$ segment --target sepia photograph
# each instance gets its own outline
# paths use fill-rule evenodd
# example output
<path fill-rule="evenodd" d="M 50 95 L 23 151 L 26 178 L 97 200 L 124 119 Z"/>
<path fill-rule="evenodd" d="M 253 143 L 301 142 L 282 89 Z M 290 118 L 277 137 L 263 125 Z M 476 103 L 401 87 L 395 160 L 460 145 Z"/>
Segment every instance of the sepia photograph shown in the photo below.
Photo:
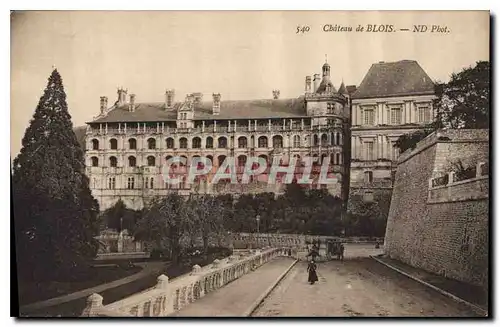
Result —
<path fill-rule="evenodd" d="M 150 317 L 177 318 L 229 317 L 234 318 L 466 318 L 486 319 L 492 316 L 490 208 L 490 16 L 487 11 L 14 11 L 10 12 L 10 150 L 11 234 L 11 316 L 22 318 L 139 318 Z"/>

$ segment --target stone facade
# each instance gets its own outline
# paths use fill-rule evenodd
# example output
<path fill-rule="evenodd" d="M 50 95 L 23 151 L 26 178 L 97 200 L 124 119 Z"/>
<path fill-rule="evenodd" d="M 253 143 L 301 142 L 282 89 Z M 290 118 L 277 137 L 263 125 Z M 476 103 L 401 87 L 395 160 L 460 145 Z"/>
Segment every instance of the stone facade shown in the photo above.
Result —
<path fill-rule="evenodd" d="M 488 288 L 488 270 L 489 178 L 488 174 L 489 150 L 488 130 L 443 130 L 432 134 L 420 142 L 414 150 L 403 153 L 399 158 L 385 238 L 385 252 L 390 257 L 437 274 L 441 274 L 451 278 Z M 460 159 L 465 167 L 470 167 L 471 175 L 460 178 L 453 164 Z"/>
<path fill-rule="evenodd" d="M 186 195 L 194 192 L 203 193 L 256 193 L 261 191 L 280 193 L 283 189 L 283 184 L 267 185 L 268 170 L 249 184 L 229 185 L 225 183 L 212 184 L 211 179 L 225 158 L 235 157 L 238 177 L 240 177 L 248 157 L 264 157 L 269 164 L 278 159 L 285 165 L 293 158 L 315 157 L 318 167 L 326 160 L 330 163 L 329 174 L 334 174 L 339 178 L 336 184 L 312 184 L 313 188 L 325 187 L 333 194 L 345 199 L 347 195 L 344 176 L 348 170 L 348 143 L 344 142 L 348 133 L 350 109 L 348 93 L 343 83 L 337 92 L 330 79 L 330 65 L 325 63 L 322 68 L 322 79 L 316 74 L 313 88 L 310 77 L 306 77 L 305 93 L 294 99 L 279 99 L 279 90 L 273 90 L 273 100 L 223 101 L 221 94 L 212 94 L 212 102 L 204 102 L 200 93 L 189 94 L 183 102 L 175 102 L 175 90 L 166 90 L 165 103 L 138 103 L 134 94 L 127 102 L 127 90 L 119 89 L 117 102 L 109 109 L 106 97 L 101 97 L 101 114 L 88 124 L 85 139 L 86 167 L 93 195 L 99 201 L 101 210 L 109 209 L 120 197 L 129 208 L 139 209 L 153 196 L 164 195 L 173 191 Z M 190 182 L 185 179 L 187 167 L 181 165 L 172 173 L 184 176 L 178 185 L 166 185 L 163 176 L 166 160 L 174 156 L 183 156 L 190 162 L 192 157 L 207 156 L 212 162 L 213 166 L 207 177 Z M 304 168 L 299 166 L 295 172 L 300 175 Z"/>
<path fill-rule="evenodd" d="M 394 148 L 394 144 L 401 135 L 414 132 L 432 122 L 434 115 L 433 104 L 434 96 L 434 84 L 417 62 L 406 60 L 388 63 L 382 62 L 373 65 L 357 89 L 352 95 L 352 109 L 350 150 L 351 154 L 349 192 L 349 211 L 355 212 L 360 200 L 378 201 L 381 212 L 388 212 L 397 160 L 399 156 L 398 148 Z"/>

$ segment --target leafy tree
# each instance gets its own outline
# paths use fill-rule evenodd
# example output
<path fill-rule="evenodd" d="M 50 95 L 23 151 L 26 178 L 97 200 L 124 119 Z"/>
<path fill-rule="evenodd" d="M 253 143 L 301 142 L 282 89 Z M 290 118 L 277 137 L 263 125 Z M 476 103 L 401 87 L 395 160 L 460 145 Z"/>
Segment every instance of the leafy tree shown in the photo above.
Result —
<path fill-rule="evenodd" d="M 83 267 L 88 259 L 95 257 L 99 245 L 94 237 L 98 232 L 98 204 L 91 194 L 88 179 L 85 175 L 84 156 L 72 128 L 71 117 L 68 111 L 65 92 L 60 74 L 55 69 L 48 79 L 48 83 L 22 140 L 22 148 L 13 165 L 13 205 L 15 220 L 17 261 L 20 274 L 29 275 L 32 279 L 53 278 L 72 274 L 73 269 Z"/>
<path fill-rule="evenodd" d="M 414 149 L 418 143 L 433 132 L 435 131 L 434 126 L 435 125 L 431 125 L 422 130 L 419 130 L 414 132 L 401 135 L 396 141 L 393 146 L 399 148 L 401 153 L 409 149 Z"/>
<path fill-rule="evenodd" d="M 144 213 L 143 217 L 136 225 L 134 236 L 137 240 L 151 241 L 156 249 L 163 249 L 167 246 L 171 253 L 171 257 L 174 262 L 178 262 L 182 254 L 181 238 L 183 234 L 189 227 L 189 213 L 186 202 L 183 197 L 175 193 L 170 193 L 166 196 L 153 198 L 148 205 L 143 211 Z"/>
<path fill-rule="evenodd" d="M 115 205 L 105 211 L 104 211 L 103 215 L 105 222 L 106 227 L 117 230 L 119 233 L 123 230 L 127 230 L 131 233 L 133 233 L 137 222 L 140 219 L 141 215 L 140 211 L 137 211 L 127 208 L 123 201 L 120 198 L 115 204 Z"/>
<path fill-rule="evenodd" d="M 490 96 L 489 92 L 490 86 L 490 63 L 487 61 L 478 61 L 475 67 L 470 67 L 464 68 L 461 72 L 452 74 L 449 82 L 437 84 L 436 89 L 436 94 L 438 98 L 434 105 L 437 110 L 439 119 L 443 125 L 453 128 L 467 128 L 471 129 L 482 128 L 489 128 Z"/>

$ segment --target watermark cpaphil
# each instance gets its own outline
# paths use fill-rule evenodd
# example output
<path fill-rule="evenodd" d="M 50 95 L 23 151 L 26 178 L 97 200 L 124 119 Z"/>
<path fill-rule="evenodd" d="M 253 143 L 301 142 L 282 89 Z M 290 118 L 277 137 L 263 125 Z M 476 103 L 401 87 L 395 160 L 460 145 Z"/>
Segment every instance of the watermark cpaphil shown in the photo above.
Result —
<path fill-rule="evenodd" d="M 306 156 L 299 161 L 296 157 L 291 157 L 285 165 L 282 156 L 274 156 L 269 168 L 269 162 L 264 157 L 248 157 L 244 165 L 236 165 L 237 160 L 231 156 L 225 157 L 223 162 L 219 164 L 217 170 L 213 172 L 214 167 L 211 158 L 204 156 L 196 156 L 191 158 L 190 163 L 185 156 L 175 156 L 169 158 L 163 167 L 163 178 L 166 184 L 175 185 L 184 181 L 189 184 L 193 184 L 197 178 L 212 176 L 208 181 L 211 184 L 216 184 L 222 180 L 228 180 L 233 184 L 247 184 L 260 176 L 266 175 L 268 184 L 276 184 L 278 179 L 280 184 L 289 184 L 296 182 L 299 184 L 334 184 L 339 181 L 339 177 L 329 169 L 331 167 L 329 161 L 324 159 L 319 169 L 314 163 L 319 158 Z"/>

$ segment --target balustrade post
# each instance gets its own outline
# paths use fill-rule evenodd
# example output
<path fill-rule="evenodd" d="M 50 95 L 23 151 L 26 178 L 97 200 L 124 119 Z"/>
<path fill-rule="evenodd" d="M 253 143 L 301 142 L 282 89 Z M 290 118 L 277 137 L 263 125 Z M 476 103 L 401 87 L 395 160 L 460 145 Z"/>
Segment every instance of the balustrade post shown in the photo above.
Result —
<path fill-rule="evenodd" d="M 103 306 L 103 297 L 97 293 L 93 293 L 87 298 L 87 302 L 86 306 L 83 311 L 81 316 L 84 317 L 90 317 L 97 316 L 100 310 Z"/>
<path fill-rule="evenodd" d="M 160 289 L 164 290 L 168 288 L 169 279 L 166 275 L 162 274 L 157 279 L 157 283 L 155 287 L 158 289 Z"/>

